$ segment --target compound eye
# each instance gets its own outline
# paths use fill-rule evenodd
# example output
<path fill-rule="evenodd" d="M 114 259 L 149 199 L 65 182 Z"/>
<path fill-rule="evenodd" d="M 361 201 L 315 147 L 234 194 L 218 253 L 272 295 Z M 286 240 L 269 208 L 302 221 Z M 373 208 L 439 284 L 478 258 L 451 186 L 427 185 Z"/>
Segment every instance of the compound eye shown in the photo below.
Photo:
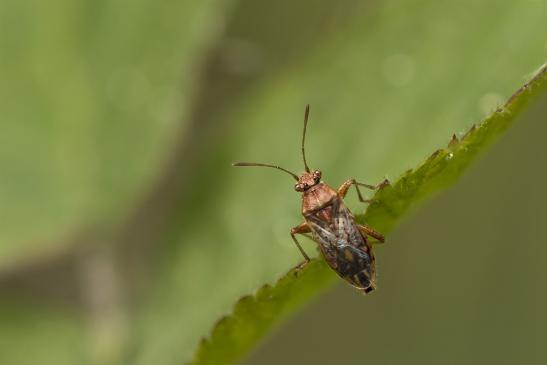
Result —
<path fill-rule="evenodd" d="M 320 181 L 321 177 L 321 171 L 316 170 L 316 171 L 313 172 L 314 180 L 317 184 Z"/>
<path fill-rule="evenodd" d="M 303 187 L 301 183 L 296 183 L 294 187 L 295 191 L 301 192 L 302 190 L 303 192 Z"/>

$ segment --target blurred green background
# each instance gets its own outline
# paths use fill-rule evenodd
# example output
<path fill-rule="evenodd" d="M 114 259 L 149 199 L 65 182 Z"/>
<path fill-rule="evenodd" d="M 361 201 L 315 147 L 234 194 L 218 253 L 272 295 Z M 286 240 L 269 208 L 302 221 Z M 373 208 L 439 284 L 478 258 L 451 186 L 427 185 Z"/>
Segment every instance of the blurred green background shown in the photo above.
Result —
<path fill-rule="evenodd" d="M 275 171 L 231 168 L 230 163 L 237 160 L 270 161 L 300 172 L 299 140 L 304 105 L 311 104 L 308 146 L 309 165 L 322 169 L 325 182 L 335 186 L 350 177 L 373 183 L 387 176 L 392 180 L 495 109 L 545 61 L 547 4 L 543 1 L 340 1 L 308 0 L 299 2 L 231 1 L 30 1 L 0 0 L 0 364 L 181 364 L 190 359 L 198 342 L 238 298 L 275 279 L 301 260 L 287 232 L 299 222 L 299 197 L 292 191 L 292 181 Z M 542 225 L 547 199 L 543 144 L 546 98 L 538 99 L 505 138 L 453 190 L 422 207 L 378 248 L 380 291 L 366 298 L 341 285 L 312 305 L 250 356 L 248 363 L 363 363 L 512 362 L 542 363 L 541 345 L 545 338 L 545 231 Z M 348 205 L 357 213 L 364 208 L 349 194 Z M 308 252 L 314 252 L 313 243 L 305 243 Z"/>

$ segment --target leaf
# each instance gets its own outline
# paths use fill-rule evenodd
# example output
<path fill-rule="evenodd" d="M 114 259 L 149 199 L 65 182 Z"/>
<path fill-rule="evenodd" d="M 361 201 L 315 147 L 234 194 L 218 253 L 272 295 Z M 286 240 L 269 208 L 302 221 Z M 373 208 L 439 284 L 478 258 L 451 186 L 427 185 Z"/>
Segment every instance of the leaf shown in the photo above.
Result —
<path fill-rule="evenodd" d="M 515 93 L 505 104 L 480 123 L 477 127 L 473 126 L 460 141 L 454 136 L 447 148 L 435 151 L 423 164 L 414 169 L 408 171 L 392 185 L 382 189 L 374 195 L 375 202 L 371 204 L 365 215 L 357 218 L 380 229 L 384 232 L 389 233 L 401 217 L 411 208 L 425 198 L 455 182 L 480 152 L 484 151 L 493 140 L 505 131 L 530 101 L 547 88 L 547 65 L 544 65 L 532 79 Z M 296 275 L 294 269 L 280 279 L 273 287 L 267 286 L 262 288 L 253 296 L 244 297 L 236 303 L 232 314 L 219 321 L 214 327 L 210 338 L 203 340 L 198 348 L 192 364 L 196 365 L 215 364 L 230 364 L 241 358 L 273 327 L 289 314 L 319 292 L 335 278 L 324 261 L 315 259 Z"/>
<path fill-rule="evenodd" d="M 208 332 L 215 320 L 228 313 L 237 299 L 266 283 L 270 283 L 302 259 L 288 236 L 289 229 L 300 222 L 299 198 L 292 190 L 292 180 L 275 170 L 232 169 L 231 162 L 246 160 L 273 162 L 296 172 L 302 168 L 299 147 L 304 104 L 312 104 L 307 144 L 307 158 L 312 168 L 322 168 L 325 182 L 334 186 L 351 177 L 371 183 L 399 175 L 409 167 L 416 166 L 454 132 L 468 130 L 472 122 L 483 118 L 525 81 L 522 76 L 544 61 L 543 39 L 539 35 L 545 12 L 545 6 L 536 2 L 525 7 L 513 2 L 468 2 L 449 5 L 431 1 L 410 2 L 376 2 L 354 12 L 344 25 L 330 27 L 314 45 L 294 61 L 258 82 L 235 102 L 231 112 L 216 116 L 219 138 L 203 140 L 207 154 L 192 175 L 193 179 L 178 207 L 176 223 L 155 246 L 165 248 L 156 275 L 148 277 L 153 289 L 138 300 L 141 305 L 134 318 L 132 357 L 135 364 L 178 364 L 191 358 L 201 337 Z M 240 17 L 237 39 L 244 44 L 253 28 L 241 18 L 255 25 L 256 17 Z M 247 44 L 267 64 L 269 57 L 261 53 L 262 43 Z M 362 206 L 349 196 L 348 205 L 356 213 Z M 308 253 L 313 252 L 314 243 L 303 242 Z M 498 57 L 502 47 L 505 57 Z M 228 83 L 224 90 L 232 91 Z"/>
<path fill-rule="evenodd" d="M 504 105 L 497 108 L 495 112 L 485 119 L 477 126 L 473 125 L 460 141 L 454 134 L 447 148 L 435 151 L 423 164 L 415 169 L 407 171 L 394 185 L 378 192 L 375 197 L 379 202 L 372 204 L 366 212 L 365 221 L 369 222 L 383 231 L 391 231 L 398 220 L 412 205 L 435 192 L 443 189 L 454 183 L 479 153 L 483 150 L 496 138 L 505 131 L 529 102 L 544 90 L 547 77 L 547 65 L 543 65 L 537 72 L 534 77 L 511 96 Z"/>
<path fill-rule="evenodd" d="M 266 285 L 259 289 L 255 295 L 243 297 L 237 302 L 231 315 L 221 318 L 217 323 L 214 328 L 211 340 L 202 340 L 195 363 L 222 364 L 232 363 L 240 358 L 242 353 L 260 338 L 272 327 L 282 319 L 286 317 L 317 293 L 325 289 L 327 284 L 336 280 L 336 276 L 330 272 L 324 261 L 314 260 L 300 273 L 294 269 L 278 280 L 274 287 Z"/>

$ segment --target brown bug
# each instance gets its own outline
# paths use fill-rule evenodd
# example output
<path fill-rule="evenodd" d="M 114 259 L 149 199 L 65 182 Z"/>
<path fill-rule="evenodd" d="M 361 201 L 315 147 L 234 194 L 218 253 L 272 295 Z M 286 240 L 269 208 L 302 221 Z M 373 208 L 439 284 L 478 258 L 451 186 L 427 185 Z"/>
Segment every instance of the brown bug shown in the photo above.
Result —
<path fill-rule="evenodd" d="M 375 190 L 389 184 L 388 179 L 377 185 L 371 185 L 358 182 L 354 179 L 346 180 L 336 191 L 321 181 L 322 172 L 318 170 L 310 170 L 306 161 L 304 145 L 309 112 L 309 104 L 305 110 L 303 134 L 301 148 L 305 171 L 299 176 L 279 166 L 269 164 L 240 162 L 232 165 L 237 166 L 259 166 L 275 168 L 290 174 L 296 181 L 295 190 L 302 193 L 302 212 L 305 222 L 291 229 L 290 233 L 293 240 L 305 259 L 300 268 L 311 260 L 302 248 L 294 234 L 302 234 L 318 243 L 321 251 L 328 265 L 341 277 L 355 287 L 367 293 L 376 289 L 376 280 L 375 259 L 370 242 L 367 240 L 367 236 L 373 237 L 380 242 L 384 242 L 384 236 L 371 228 L 357 223 L 354 217 L 343 201 L 350 187 L 354 185 L 360 201 L 366 203 L 372 202 L 363 198 L 359 186 Z M 312 237 L 306 234 L 311 232 Z"/>

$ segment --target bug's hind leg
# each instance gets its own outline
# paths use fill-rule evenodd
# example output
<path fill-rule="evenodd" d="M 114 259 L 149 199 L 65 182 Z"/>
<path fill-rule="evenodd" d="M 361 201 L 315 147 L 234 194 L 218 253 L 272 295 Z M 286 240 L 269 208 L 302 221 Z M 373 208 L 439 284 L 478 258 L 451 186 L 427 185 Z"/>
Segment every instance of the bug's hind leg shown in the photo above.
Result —
<path fill-rule="evenodd" d="M 384 243 L 385 241 L 385 236 L 380 233 L 369 227 L 362 225 L 358 225 L 358 227 L 362 234 L 368 236 L 372 237 L 379 241 L 379 243 Z"/>
<path fill-rule="evenodd" d="M 389 181 L 386 179 L 380 183 L 376 185 L 372 185 L 358 182 L 354 179 L 349 179 L 342 184 L 338 189 L 338 194 L 344 198 L 352 185 L 354 185 L 356 189 L 357 194 L 360 201 L 364 203 L 369 203 L 373 201 L 373 199 L 365 199 L 360 191 L 359 186 L 362 186 L 372 190 L 377 190 L 389 185 Z"/>
<path fill-rule="evenodd" d="M 295 235 L 296 234 L 301 234 L 306 236 L 310 238 L 306 233 L 310 233 L 312 231 L 311 230 L 307 223 L 303 223 L 293 228 L 292 228 L 290 232 L 291 237 L 294 242 L 301 253 L 305 260 L 304 262 L 299 265 L 298 264 L 297 271 L 301 270 L 305 265 L 306 265 L 310 262 L 310 258 L 309 257 L 303 249 L 300 244 Z"/>

